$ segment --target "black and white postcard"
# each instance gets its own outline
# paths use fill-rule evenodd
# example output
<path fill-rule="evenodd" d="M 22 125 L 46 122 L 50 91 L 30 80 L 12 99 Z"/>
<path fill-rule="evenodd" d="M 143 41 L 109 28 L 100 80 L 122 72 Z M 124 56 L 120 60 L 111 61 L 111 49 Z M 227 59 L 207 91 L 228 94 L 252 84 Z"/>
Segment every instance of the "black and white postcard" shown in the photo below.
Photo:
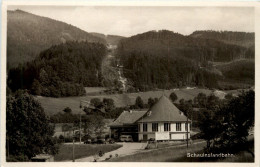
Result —
<path fill-rule="evenodd" d="M 85 3 L 81 2 L 12 2 L 4 1 L 2 6 L 1 95 L 1 159 L 3 166 L 12 166 L 59 165 L 80 166 L 109 165 L 122 166 L 122 162 L 126 165 L 149 166 L 205 165 L 234 165 L 259 166 L 259 117 L 256 91 L 259 90 L 257 60 L 257 53 L 259 53 L 259 4 L 255 2 L 220 2 L 216 3 L 202 2 L 160 2 L 156 1 L 130 2 L 109 1 Z M 53 164 L 48 162 L 63 162 Z"/>

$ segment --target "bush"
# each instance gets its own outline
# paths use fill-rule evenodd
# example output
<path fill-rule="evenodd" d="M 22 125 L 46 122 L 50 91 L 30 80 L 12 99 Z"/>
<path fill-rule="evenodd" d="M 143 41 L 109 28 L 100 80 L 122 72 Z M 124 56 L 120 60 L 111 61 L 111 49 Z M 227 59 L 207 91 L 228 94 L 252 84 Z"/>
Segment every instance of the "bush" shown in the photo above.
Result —
<path fill-rule="evenodd" d="M 64 139 L 65 139 L 63 135 L 61 135 L 60 134 L 59 139 L 64 141 Z"/>
<path fill-rule="evenodd" d="M 65 143 L 68 143 L 73 142 L 73 138 L 69 138 L 67 137 L 65 138 L 64 139 Z"/>
<path fill-rule="evenodd" d="M 173 92 L 170 94 L 170 98 L 172 102 L 174 102 L 178 99 L 177 95 Z"/>

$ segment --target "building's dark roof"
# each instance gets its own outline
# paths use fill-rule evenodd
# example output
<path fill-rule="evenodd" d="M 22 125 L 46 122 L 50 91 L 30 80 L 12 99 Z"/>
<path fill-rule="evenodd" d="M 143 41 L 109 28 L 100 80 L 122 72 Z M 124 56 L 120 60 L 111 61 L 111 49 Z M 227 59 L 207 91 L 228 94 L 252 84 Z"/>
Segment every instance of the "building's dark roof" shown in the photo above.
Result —
<path fill-rule="evenodd" d="M 157 103 L 153 105 L 147 114 L 143 117 L 137 122 L 174 122 L 183 121 L 187 121 L 187 117 L 184 115 L 182 113 L 166 96 L 162 96 L 158 101 Z"/>
<path fill-rule="evenodd" d="M 108 126 L 117 126 L 130 125 L 136 123 L 147 111 L 147 109 L 144 109 L 142 110 L 137 111 L 135 110 L 130 111 L 132 112 L 128 111 L 123 111 L 119 117 L 113 122 Z"/>

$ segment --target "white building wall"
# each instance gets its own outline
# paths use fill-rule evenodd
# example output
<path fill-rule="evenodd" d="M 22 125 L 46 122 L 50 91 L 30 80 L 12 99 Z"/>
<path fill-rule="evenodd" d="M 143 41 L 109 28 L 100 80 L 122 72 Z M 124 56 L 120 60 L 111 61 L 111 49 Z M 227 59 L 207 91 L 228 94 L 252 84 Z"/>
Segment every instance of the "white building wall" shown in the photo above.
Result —
<path fill-rule="evenodd" d="M 185 134 L 183 133 L 174 133 L 176 134 L 171 134 L 171 139 L 174 140 L 184 140 L 185 138 Z"/>
<path fill-rule="evenodd" d="M 185 123 L 181 123 L 181 128 L 183 129 L 181 129 L 184 133 L 185 131 Z"/>
<path fill-rule="evenodd" d="M 148 141 L 150 138 L 155 139 L 155 133 L 150 133 L 152 134 L 148 134 Z"/>
<path fill-rule="evenodd" d="M 158 132 L 164 132 L 164 123 L 158 123 Z"/>
<path fill-rule="evenodd" d="M 138 134 L 138 138 L 139 142 L 141 140 L 143 140 L 143 134 L 141 133 Z"/>
<path fill-rule="evenodd" d="M 147 132 L 152 132 L 152 123 L 147 123 Z"/>
<path fill-rule="evenodd" d="M 139 132 L 143 132 L 143 124 L 141 123 L 140 122 L 139 127 L 140 127 Z"/>
<path fill-rule="evenodd" d="M 186 140 L 187 136 L 187 133 L 173 133 L 175 134 L 171 134 L 171 140 Z M 188 135 L 188 138 L 190 138 L 190 132 Z"/>
<path fill-rule="evenodd" d="M 171 132 L 176 132 L 176 123 L 171 123 Z"/>
<path fill-rule="evenodd" d="M 176 131 L 176 123 L 171 123 L 171 131 L 169 132 L 176 132 L 172 134 L 170 134 L 170 139 L 173 140 L 184 140 L 186 139 L 186 135 L 188 135 L 184 132 L 186 132 L 185 127 L 185 122 L 181 123 L 181 131 Z M 138 139 L 141 140 L 143 140 L 143 134 L 147 134 L 147 139 L 154 138 L 155 138 L 155 133 L 157 132 L 149 133 L 143 132 L 143 123 L 138 124 L 140 125 L 140 130 L 138 135 Z M 163 123 L 158 123 L 158 132 L 164 132 L 164 123 L 162 122 Z M 147 132 L 152 132 L 152 123 L 147 123 Z M 190 122 L 188 125 L 188 131 L 190 132 Z M 190 133 L 189 134 L 189 139 L 190 137 Z M 180 132 L 182 133 L 177 133 Z"/>

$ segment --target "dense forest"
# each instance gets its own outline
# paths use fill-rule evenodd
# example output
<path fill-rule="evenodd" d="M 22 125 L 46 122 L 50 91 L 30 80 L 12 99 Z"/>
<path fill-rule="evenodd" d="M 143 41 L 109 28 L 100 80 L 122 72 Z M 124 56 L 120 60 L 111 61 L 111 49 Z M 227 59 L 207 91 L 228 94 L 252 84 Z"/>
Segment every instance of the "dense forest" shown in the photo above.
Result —
<path fill-rule="evenodd" d="M 117 56 L 124 68 L 124 76 L 134 83 L 133 86 L 141 90 L 148 90 L 152 88 L 170 88 L 189 85 L 200 86 L 212 88 L 218 88 L 218 79 L 220 76 L 209 62 L 227 62 L 242 58 L 254 58 L 254 52 L 247 53 L 247 48 L 241 46 L 224 43 L 213 39 L 195 38 L 164 30 L 159 31 L 151 31 L 141 34 L 136 35 L 126 39 L 122 39 L 118 47 Z"/>
<path fill-rule="evenodd" d="M 32 60 L 42 51 L 52 46 L 68 41 L 80 41 L 97 42 L 105 44 L 107 43 L 104 39 L 97 37 L 78 28 L 74 26 L 59 21 L 44 17 L 39 16 L 25 12 L 20 10 L 14 11 L 7 11 L 7 22 L 8 20 L 7 29 L 7 63 L 8 69 L 12 67 L 17 67 L 19 63 L 27 62 Z"/>
<path fill-rule="evenodd" d="M 127 80 L 130 92 L 139 90 L 144 91 L 156 88 L 167 89 L 186 86 L 194 86 L 223 89 L 223 83 L 225 88 L 231 89 L 233 83 L 237 83 L 254 85 L 254 60 L 255 54 L 254 33 L 223 31 L 196 31 L 190 35 L 185 36 L 181 34 L 166 30 L 154 31 L 150 31 L 127 38 L 121 36 L 111 35 L 106 35 L 99 33 L 88 33 L 76 27 L 62 22 L 28 13 L 20 10 L 15 11 L 8 11 L 7 51 L 8 87 L 13 91 L 20 89 L 28 89 L 31 94 L 55 97 L 73 96 L 84 95 L 84 86 L 104 86 L 104 79 L 101 73 L 101 67 L 102 61 L 107 52 L 105 45 L 108 44 L 117 45 L 115 52 L 115 58 L 113 68 L 118 68 L 120 63 L 123 67 L 123 75 Z M 235 62 L 241 59 L 251 59 L 248 61 Z M 231 62 L 235 63 L 224 65 Z"/>
<path fill-rule="evenodd" d="M 215 67 L 222 73 L 223 77 L 219 79 L 222 86 L 222 88 L 226 89 L 230 88 L 228 89 L 246 88 L 251 85 L 252 87 L 255 83 L 255 64 L 254 60 L 253 60 L 243 59 L 245 60 L 240 60 L 217 66 Z"/>
<path fill-rule="evenodd" d="M 241 32 L 223 31 L 218 31 L 209 30 L 205 31 L 197 31 L 193 32 L 190 36 L 192 37 L 199 38 L 212 39 L 220 41 L 225 43 L 239 45 L 239 46 L 243 46 L 249 48 L 253 48 L 255 47 L 251 47 L 255 45 L 255 34 L 253 33 Z"/>
<path fill-rule="evenodd" d="M 13 91 L 20 89 L 28 89 L 32 94 L 39 95 L 55 97 L 66 96 L 76 96 L 85 94 L 84 86 L 101 86 L 102 78 L 100 72 L 101 64 L 102 60 L 106 54 L 107 50 L 103 44 L 96 43 L 82 42 L 66 42 L 68 43 L 53 46 L 50 48 L 40 53 L 40 55 L 34 60 L 18 67 L 10 69 L 8 75 L 8 79 L 7 83 L 9 88 Z"/>

